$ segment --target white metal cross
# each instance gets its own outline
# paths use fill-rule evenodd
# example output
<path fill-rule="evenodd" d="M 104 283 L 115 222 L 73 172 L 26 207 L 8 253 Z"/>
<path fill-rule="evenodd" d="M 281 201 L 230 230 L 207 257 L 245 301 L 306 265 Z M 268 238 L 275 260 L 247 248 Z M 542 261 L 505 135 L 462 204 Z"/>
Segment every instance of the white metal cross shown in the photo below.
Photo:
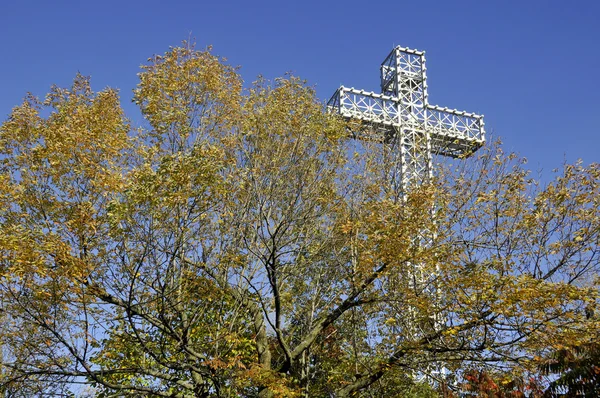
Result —
<path fill-rule="evenodd" d="M 457 158 L 468 157 L 483 145 L 485 138 L 483 116 L 428 104 L 428 98 L 425 59 L 425 52 L 399 47 L 394 48 L 381 65 L 381 94 L 341 86 L 328 102 L 328 108 L 347 118 L 360 120 L 368 127 L 365 132 L 355 133 L 355 138 L 380 141 L 395 144 L 397 152 L 395 170 L 397 190 L 404 193 L 411 183 L 419 183 L 431 177 L 432 169 L 432 153 Z"/>
<path fill-rule="evenodd" d="M 351 132 L 354 138 L 391 144 L 390 150 L 393 155 L 393 160 L 390 178 L 397 198 L 405 198 L 410 185 L 419 184 L 428 180 L 432 173 L 432 155 L 436 154 L 456 158 L 465 158 L 472 154 L 484 144 L 485 136 L 483 116 L 471 113 L 430 105 L 428 101 L 425 52 L 396 46 L 381 64 L 381 94 L 341 86 L 328 102 L 328 109 L 338 113 L 348 119 L 360 120 L 362 125 L 359 131 Z M 434 308 L 438 296 L 436 278 L 438 272 L 426 273 L 415 263 L 410 271 L 410 285 L 416 289 L 425 289 L 431 294 Z M 430 246 L 434 234 L 427 230 L 422 230 L 417 238 L 420 245 Z M 433 362 L 431 368 L 424 373 L 437 373 L 444 372 L 440 364 Z M 408 325 L 408 334 L 418 335 L 419 324 Z M 443 322 L 443 317 L 434 310 L 435 329 Z"/>

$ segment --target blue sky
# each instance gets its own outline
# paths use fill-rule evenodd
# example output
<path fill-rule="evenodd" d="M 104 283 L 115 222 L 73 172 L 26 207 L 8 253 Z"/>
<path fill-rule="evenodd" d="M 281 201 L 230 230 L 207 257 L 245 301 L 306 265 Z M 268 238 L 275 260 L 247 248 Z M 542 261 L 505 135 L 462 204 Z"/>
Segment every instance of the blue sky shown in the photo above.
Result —
<path fill-rule="evenodd" d="M 506 150 L 513 150 L 528 158 L 531 169 L 548 171 L 564 162 L 582 158 L 585 164 L 600 161 L 600 76 L 600 2 L 592 0 L 450 1 L 405 2 L 401 1 L 189 1 L 4 1 L 0 3 L 0 119 L 4 120 L 13 106 L 19 103 L 27 91 L 43 97 L 53 83 L 67 87 L 77 72 L 91 76 L 94 89 L 110 86 L 120 89 L 125 108 L 135 117 L 130 100 L 140 66 L 151 55 L 161 53 L 191 36 L 200 48 L 213 44 L 214 53 L 228 58 L 231 64 L 240 66 L 245 82 L 252 82 L 259 73 L 271 79 L 290 71 L 315 85 L 319 98 L 326 101 L 339 85 L 378 91 L 378 67 L 395 44 L 426 51 L 430 103 L 486 115 L 486 128 L 504 140 Z"/>

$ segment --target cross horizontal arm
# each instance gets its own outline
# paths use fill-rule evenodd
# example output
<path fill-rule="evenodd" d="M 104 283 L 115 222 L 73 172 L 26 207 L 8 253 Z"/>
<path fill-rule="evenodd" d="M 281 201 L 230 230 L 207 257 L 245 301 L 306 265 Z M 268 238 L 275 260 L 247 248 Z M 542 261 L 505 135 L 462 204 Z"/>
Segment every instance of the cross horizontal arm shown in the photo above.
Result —
<path fill-rule="evenodd" d="M 427 130 L 431 135 L 433 151 L 443 155 L 454 157 L 468 156 L 481 147 L 485 141 L 485 133 L 483 116 L 452 109 L 444 108 L 433 105 L 426 105 L 426 126 Z"/>
<path fill-rule="evenodd" d="M 409 128 L 431 136 L 432 151 L 438 154 L 454 157 L 467 156 L 482 146 L 485 140 L 483 117 L 476 114 L 430 105 L 420 108 L 414 108 L 404 105 L 396 98 L 389 96 L 341 86 L 335 93 L 328 103 L 328 108 L 347 118 L 361 120 L 372 127 L 373 136 L 357 137 L 363 139 L 383 141 L 397 129 Z"/>

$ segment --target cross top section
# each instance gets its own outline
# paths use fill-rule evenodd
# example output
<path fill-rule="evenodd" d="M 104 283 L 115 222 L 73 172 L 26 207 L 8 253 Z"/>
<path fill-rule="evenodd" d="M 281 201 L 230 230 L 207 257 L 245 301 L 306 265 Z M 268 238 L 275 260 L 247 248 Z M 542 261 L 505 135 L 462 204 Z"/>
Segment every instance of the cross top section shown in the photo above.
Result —
<path fill-rule="evenodd" d="M 483 116 L 429 104 L 428 99 L 425 52 L 397 46 L 393 49 L 380 66 L 381 94 L 341 86 L 328 102 L 328 108 L 348 118 L 361 120 L 368 128 L 368 132 L 357 134 L 356 138 L 389 142 L 394 138 L 400 138 L 399 142 L 405 151 L 411 151 L 416 155 L 416 151 L 429 158 L 434 154 L 455 157 L 468 157 L 485 143 L 485 136 Z M 417 138 L 424 145 L 417 145 Z M 411 160 L 406 158 L 405 163 Z"/>

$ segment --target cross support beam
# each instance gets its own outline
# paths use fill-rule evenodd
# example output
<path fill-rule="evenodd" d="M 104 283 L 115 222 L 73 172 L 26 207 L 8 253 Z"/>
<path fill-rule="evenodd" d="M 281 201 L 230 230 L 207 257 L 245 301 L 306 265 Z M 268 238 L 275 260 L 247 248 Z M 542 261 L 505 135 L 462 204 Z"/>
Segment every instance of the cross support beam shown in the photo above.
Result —
<path fill-rule="evenodd" d="M 484 144 L 485 139 L 483 116 L 428 104 L 422 112 L 402 112 L 402 108 L 397 99 L 384 95 L 341 86 L 336 92 L 328 103 L 328 108 L 347 118 L 360 120 L 371 127 L 371 136 L 361 136 L 355 138 L 385 142 L 399 127 L 418 130 L 421 134 L 427 132 L 432 137 L 432 153 L 455 158 L 466 157 L 474 152 Z"/>

